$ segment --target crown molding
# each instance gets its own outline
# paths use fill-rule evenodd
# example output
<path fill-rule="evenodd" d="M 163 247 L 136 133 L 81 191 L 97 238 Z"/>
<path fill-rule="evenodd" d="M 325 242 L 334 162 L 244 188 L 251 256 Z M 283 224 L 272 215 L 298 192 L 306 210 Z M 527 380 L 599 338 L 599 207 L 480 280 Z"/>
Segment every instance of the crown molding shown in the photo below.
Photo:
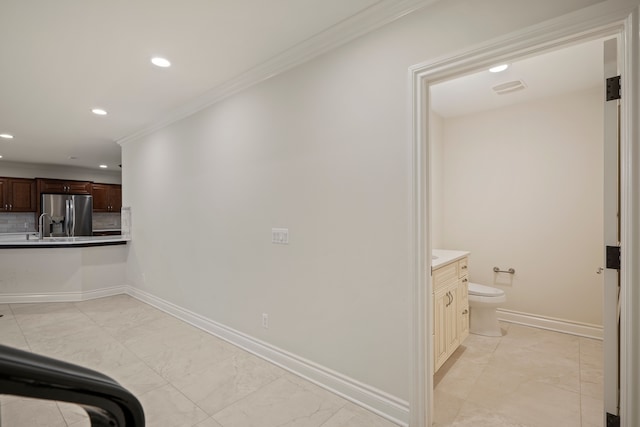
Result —
<path fill-rule="evenodd" d="M 116 139 L 121 146 L 150 134 L 173 123 L 192 115 L 232 95 L 275 76 L 331 50 L 439 0 L 383 0 L 360 12 L 299 43 L 244 73 L 210 90 L 204 94 L 170 112 L 152 124 L 132 134 Z"/>

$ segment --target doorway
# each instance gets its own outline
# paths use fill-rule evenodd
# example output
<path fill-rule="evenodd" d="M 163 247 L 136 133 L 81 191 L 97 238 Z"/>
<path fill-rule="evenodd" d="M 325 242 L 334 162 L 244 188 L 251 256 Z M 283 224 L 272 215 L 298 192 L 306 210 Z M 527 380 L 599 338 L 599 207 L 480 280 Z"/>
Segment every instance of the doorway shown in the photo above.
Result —
<path fill-rule="evenodd" d="M 619 35 L 623 43 L 619 51 L 624 52 L 623 77 L 637 75 L 636 53 L 631 47 L 637 40 L 637 9 L 621 10 L 616 13 L 601 14 L 595 7 L 589 21 L 583 16 L 575 16 L 560 20 L 547 27 L 525 32 L 465 54 L 433 63 L 417 65 L 410 70 L 411 86 L 413 161 L 412 199 L 413 206 L 412 229 L 413 240 L 412 257 L 414 261 L 412 295 L 414 299 L 412 336 L 414 344 L 412 369 L 414 381 L 411 400 L 411 427 L 431 426 L 433 411 L 432 344 L 427 334 L 434 329 L 430 307 L 432 303 L 430 278 L 427 272 L 431 250 L 429 238 L 431 222 L 428 206 L 432 196 L 429 189 L 429 100 L 428 88 L 432 84 L 501 62 L 529 56 L 605 35 Z M 640 273 L 633 266 L 634 252 L 638 244 L 638 214 L 633 206 L 636 201 L 635 183 L 630 177 L 637 164 L 634 156 L 638 127 L 631 118 L 638 112 L 634 102 L 635 78 L 628 78 L 629 87 L 621 89 L 624 95 L 621 131 L 621 189 L 622 244 L 621 305 L 620 408 L 622 425 L 632 425 L 640 416 L 639 411 L 630 404 L 639 394 L 632 380 L 627 380 L 627 374 L 636 372 L 637 348 L 634 323 L 635 291 L 630 285 L 638 280 Z"/>
<path fill-rule="evenodd" d="M 468 280 L 505 291 L 507 301 L 498 316 L 512 323 L 503 323 L 504 337 L 469 336 L 434 376 L 434 419 L 439 427 L 464 420 L 478 424 L 566 425 L 573 426 L 602 424 L 602 331 L 603 275 L 598 273 L 604 254 L 603 215 L 603 39 L 595 39 L 508 63 L 508 68 L 498 73 L 485 70 L 431 86 L 431 245 L 435 248 L 469 251 Z M 515 274 L 493 272 L 494 266 L 504 271 L 514 267 Z M 512 87 L 505 93 L 493 92 L 503 87 Z"/>

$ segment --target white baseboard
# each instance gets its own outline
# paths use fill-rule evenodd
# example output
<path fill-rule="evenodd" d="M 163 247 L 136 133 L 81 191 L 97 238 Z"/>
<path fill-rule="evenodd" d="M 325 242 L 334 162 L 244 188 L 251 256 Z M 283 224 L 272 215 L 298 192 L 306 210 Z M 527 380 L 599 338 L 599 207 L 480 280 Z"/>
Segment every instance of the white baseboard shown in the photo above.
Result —
<path fill-rule="evenodd" d="M 409 406 L 407 402 L 327 368 L 271 345 L 204 317 L 162 299 L 133 287 L 127 287 L 127 294 L 153 306 L 186 322 L 245 350 L 317 385 L 381 416 L 401 426 L 408 426 L 409 414 Z"/>
<path fill-rule="evenodd" d="M 8 293 L 0 294 L 0 303 L 4 304 L 15 303 L 32 303 L 55 302 L 76 302 L 127 293 L 127 286 L 117 286 L 98 290 L 71 292 L 32 293 Z"/>
<path fill-rule="evenodd" d="M 602 326 L 592 324 L 577 322 L 525 313 L 502 309 L 497 309 L 497 316 L 499 320 L 507 322 L 549 330 L 590 338 L 603 340 L 603 330 Z"/>

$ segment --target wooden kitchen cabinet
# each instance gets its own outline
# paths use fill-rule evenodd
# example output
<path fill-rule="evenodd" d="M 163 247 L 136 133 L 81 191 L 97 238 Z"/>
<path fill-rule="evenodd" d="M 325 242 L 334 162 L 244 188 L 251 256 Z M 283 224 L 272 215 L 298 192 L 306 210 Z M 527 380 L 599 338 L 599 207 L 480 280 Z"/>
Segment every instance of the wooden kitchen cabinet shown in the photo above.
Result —
<path fill-rule="evenodd" d="M 434 353 L 434 373 L 438 370 L 469 334 L 468 285 L 467 257 L 461 259 L 437 268 L 432 271 L 434 327 L 433 333 Z"/>
<path fill-rule="evenodd" d="M 121 212 L 122 196 L 121 185 L 113 184 L 93 184 L 92 188 L 93 198 L 93 212 Z"/>
<path fill-rule="evenodd" d="M 48 179 L 41 179 L 37 179 L 38 194 L 47 193 L 70 194 L 85 194 L 92 195 L 92 183 L 85 181 L 64 180 Z"/>
<path fill-rule="evenodd" d="M 0 212 L 36 212 L 37 208 L 36 185 L 36 181 L 32 179 L 14 178 L 0 178 Z"/>

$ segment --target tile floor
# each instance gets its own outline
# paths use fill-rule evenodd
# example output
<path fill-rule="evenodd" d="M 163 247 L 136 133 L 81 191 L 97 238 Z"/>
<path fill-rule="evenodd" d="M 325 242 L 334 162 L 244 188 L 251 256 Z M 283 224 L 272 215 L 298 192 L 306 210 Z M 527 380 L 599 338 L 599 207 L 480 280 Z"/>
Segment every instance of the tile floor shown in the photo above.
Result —
<path fill-rule="evenodd" d="M 13 304 L 0 306 L 0 343 L 50 356 L 94 369 L 112 377 L 135 394 L 144 406 L 148 427 L 391 427 L 395 425 L 347 401 L 223 341 L 128 296 L 120 295 L 76 303 Z M 2 396 L 0 400 L 1 423 L 3 427 L 73 427 L 90 426 L 83 409 L 69 404 Z"/>
<path fill-rule="evenodd" d="M 435 392 L 435 426 L 509 427 L 603 427 L 603 407 L 602 374 L 603 358 L 601 341 L 527 327 L 514 324 L 502 323 L 503 337 L 497 338 L 470 335 L 434 376 Z"/>

